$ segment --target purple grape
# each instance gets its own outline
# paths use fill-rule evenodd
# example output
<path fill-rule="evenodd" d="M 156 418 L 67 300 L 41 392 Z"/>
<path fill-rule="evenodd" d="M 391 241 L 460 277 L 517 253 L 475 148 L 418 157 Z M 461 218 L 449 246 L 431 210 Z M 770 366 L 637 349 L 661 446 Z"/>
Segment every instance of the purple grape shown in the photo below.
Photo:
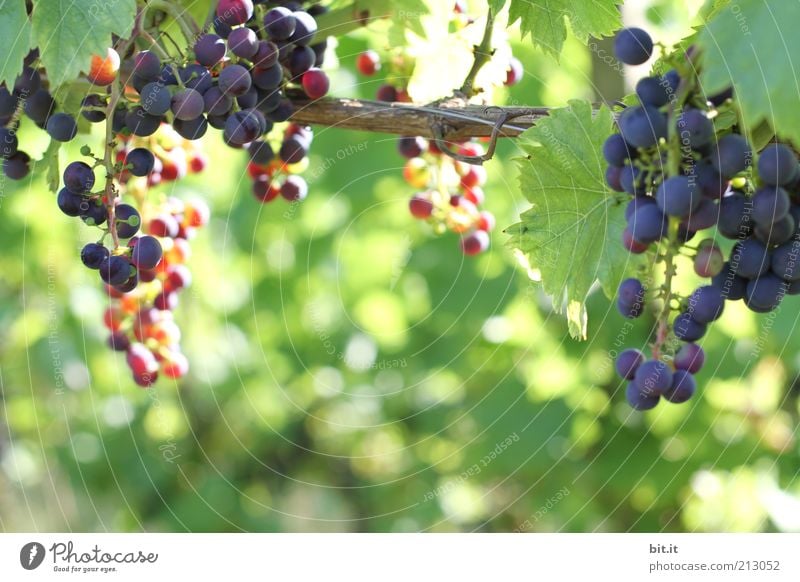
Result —
<path fill-rule="evenodd" d="M 724 308 L 724 298 L 718 288 L 714 286 L 709 285 L 700 287 L 694 291 L 688 300 L 688 308 L 687 312 L 697 322 L 706 324 L 716 320 L 721 316 Z"/>
<path fill-rule="evenodd" d="M 196 90 L 187 88 L 187 89 L 176 92 L 172 99 L 171 108 L 175 118 L 184 121 L 194 120 L 203 114 L 205 105 L 203 96 Z"/>
<path fill-rule="evenodd" d="M 125 257 L 118 255 L 112 255 L 107 260 L 103 261 L 99 268 L 101 278 L 105 282 L 111 285 L 122 285 L 130 279 L 132 272 L 132 268 L 130 263 Z"/>
<path fill-rule="evenodd" d="M 676 370 L 673 375 L 671 386 L 662 394 L 667 401 L 674 403 L 682 403 L 687 401 L 692 397 L 696 390 L 696 383 L 691 373 L 685 370 Z"/>
<path fill-rule="evenodd" d="M 138 232 L 141 224 L 141 218 L 138 211 L 133 207 L 127 204 L 120 204 L 116 206 L 116 230 L 120 238 L 131 238 Z"/>
<path fill-rule="evenodd" d="M 152 236 L 146 235 L 131 240 L 128 245 L 132 248 L 131 257 L 131 261 L 137 268 L 146 270 L 153 269 L 160 263 L 162 256 L 162 247 L 158 240 Z"/>
<path fill-rule="evenodd" d="M 65 187 L 77 194 L 82 194 L 91 191 L 95 183 L 95 178 L 93 169 L 87 164 L 81 161 L 77 161 L 69 163 L 63 172 L 63 179 Z"/>
<path fill-rule="evenodd" d="M 636 386 L 634 382 L 630 382 L 627 386 L 626 391 L 626 399 L 630 406 L 636 410 L 643 411 L 654 408 L 658 403 L 660 399 L 660 396 L 656 394 L 646 394 L 640 391 Z"/>
<path fill-rule="evenodd" d="M 287 40 L 295 33 L 297 22 L 294 13 L 286 7 L 277 7 L 268 11 L 264 17 L 264 29 L 271 39 L 278 40 Z"/>
<path fill-rule="evenodd" d="M 705 354 L 703 349 L 695 343 L 686 343 L 677 352 L 673 360 L 674 367 L 678 370 L 684 370 L 694 374 L 700 371 L 704 364 L 705 360 Z"/>
<path fill-rule="evenodd" d="M 225 94 L 216 86 L 213 86 L 203 94 L 204 107 L 204 111 L 210 115 L 225 115 L 230 111 L 233 105 L 233 98 Z"/>
<path fill-rule="evenodd" d="M 660 77 L 646 77 L 639 80 L 636 86 L 635 91 L 642 105 L 648 105 L 656 107 L 661 107 L 667 104 L 669 100 L 666 84 Z"/>
<path fill-rule="evenodd" d="M 763 183 L 770 185 L 786 185 L 792 182 L 798 172 L 798 160 L 794 153 L 790 148 L 783 144 L 772 143 L 766 146 L 759 155 L 758 164 L 758 169 L 759 177 Z"/>
<path fill-rule="evenodd" d="M 128 152 L 124 164 L 132 166 L 128 169 L 132 175 L 141 177 L 146 176 L 153 170 L 155 163 L 155 158 L 154 154 L 145 148 L 139 147 L 140 148 L 135 148 Z"/>
<path fill-rule="evenodd" d="M 635 349 L 627 349 L 620 353 L 617 358 L 615 364 L 617 374 L 624 379 L 631 380 L 634 378 L 635 373 L 638 368 L 645 360 L 644 354 L 640 351 Z"/>
<path fill-rule="evenodd" d="M 78 130 L 76 120 L 71 115 L 64 113 L 56 113 L 49 118 L 46 125 L 47 132 L 55 141 L 66 142 L 71 141 L 77 134 Z"/>
<path fill-rule="evenodd" d="M 637 389 L 643 394 L 653 396 L 659 396 L 672 385 L 672 373 L 670 369 L 664 362 L 657 360 L 648 360 L 639 365 L 635 372 L 633 382 Z"/>
<path fill-rule="evenodd" d="M 222 70 L 218 77 L 218 84 L 221 91 L 226 94 L 234 96 L 240 96 L 246 93 L 251 88 L 251 77 L 249 71 L 241 65 L 231 65 Z"/>
<path fill-rule="evenodd" d="M 225 41 L 219 36 L 215 34 L 206 34 L 199 37 L 195 43 L 194 49 L 196 60 L 202 65 L 209 68 L 214 66 L 224 58 L 226 51 Z"/>
<path fill-rule="evenodd" d="M 257 53 L 259 46 L 258 38 L 256 34 L 252 29 L 245 27 L 241 27 L 232 30 L 227 39 L 228 46 L 233 54 L 241 58 L 250 59 Z"/>
<path fill-rule="evenodd" d="M 690 215 L 697 207 L 701 200 L 701 196 L 696 187 L 696 183 L 685 176 L 674 176 L 665 180 L 659 187 L 656 193 L 656 200 L 659 207 L 664 214 L 684 218 Z"/>
<path fill-rule="evenodd" d="M 639 28 L 631 27 L 620 30 L 616 35 L 614 42 L 614 52 L 617 58 L 622 62 L 629 65 L 639 65 L 644 63 L 651 57 L 653 50 L 653 41 L 647 32 Z"/>
<path fill-rule="evenodd" d="M 764 313 L 774 310 L 780 303 L 786 293 L 787 285 L 785 281 L 770 273 L 767 273 L 759 277 L 750 280 L 747 285 L 747 289 L 744 300 L 749 309 L 758 313 Z"/>
<path fill-rule="evenodd" d="M 673 334 L 679 339 L 689 342 L 693 342 L 703 337 L 707 328 L 705 324 L 695 321 L 689 313 L 682 313 L 677 316 L 673 322 Z"/>
<path fill-rule="evenodd" d="M 296 26 L 294 32 L 288 39 L 290 42 L 298 46 L 306 46 L 310 44 L 317 31 L 317 24 L 315 19 L 305 11 L 295 11 L 293 14 Z"/>
<path fill-rule="evenodd" d="M 103 262 L 109 258 L 110 254 L 109 250 L 105 246 L 95 243 L 88 243 L 81 251 L 81 260 L 85 266 L 91 269 L 99 269 Z"/>
<path fill-rule="evenodd" d="M 751 160 L 752 154 L 749 144 L 745 138 L 737 134 L 729 134 L 720 138 L 710 157 L 713 166 L 723 177 L 729 179 L 742 172 L 749 166 Z"/>
<path fill-rule="evenodd" d="M 620 116 L 618 123 L 620 133 L 626 142 L 637 148 L 648 148 L 656 145 L 660 139 L 667 137 L 667 123 L 666 116 L 657 109 L 650 106 L 635 106 L 626 109 Z"/>

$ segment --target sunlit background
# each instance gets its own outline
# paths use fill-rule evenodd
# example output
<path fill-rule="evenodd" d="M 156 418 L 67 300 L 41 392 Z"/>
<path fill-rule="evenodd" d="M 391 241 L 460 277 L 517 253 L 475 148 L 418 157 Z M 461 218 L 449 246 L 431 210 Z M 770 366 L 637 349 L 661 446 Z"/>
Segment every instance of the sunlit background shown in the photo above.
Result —
<path fill-rule="evenodd" d="M 643 415 L 629 410 L 611 361 L 621 348 L 645 345 L 646 322 L 628 323 L 599 291 L 589 299 L 589 341 L 570 340 L 565 321 L 515 263 L 500 228 L 493 233 L 491 251 L 475 259 L 463 258 L 454 234 L 437 237 L 407 213 L 412 190 L 404 183 L 395 137 L 318 128 L 311 154 L 310 196 L 296 208 L 280 200 L 262 207 L 251 197 L 244 156 L 223 146 L 217 133 L 204 142 L 210 169 L 166 188 L 178 197 L 203 196 L 213 208 L 212 222 L 192 242 L 194 283 L 176 312 L 192 371 L 183 382 L 161 379 L 151 391 L 135 386 L 122 357 L 106 348 L 102 316 L 106 303 L 95 274 L 82 266 L 77 253 L 94 233 L 59 212 L 39 170 L 30 182 L 0 186 L 0 497 L 1 530 L 150 531 L 800 531 L 800 450 L 798 446 L 798 302 L 789 298 L 776 317 L 759 317 L 732 303 L 702 342 L 708 356 L 697 397 L 683 406 L 663 405 Z M 570 39 L 559 63 L 516 38 L 513 50 L 527 68 L 523 82 L 506 92 L 509 103 L 560 106 L 572 99 L 622 96 L 625 80 L 577 40 Z M 512 224 L 526 204 L 517 187 L 513 143 L 504 143 L 488 166 L 487 204 L 501 227 Z M 627 18 L 647 25 L 656 37 L 673 41 L 688 33 L 693 11 L 684 1 L 638 2 Z M 332 74 L 335 95 L 372 97 L 381 78 L 365 80 L 352 73 L 354 57 L 377 39 L 364 32 L 339 42 L 340 69 Z M 43 132 L 21 131 L 26 151 L 41 152 L 47 144 Z M 78 145 L 61 153 L 77 159 Z"/>

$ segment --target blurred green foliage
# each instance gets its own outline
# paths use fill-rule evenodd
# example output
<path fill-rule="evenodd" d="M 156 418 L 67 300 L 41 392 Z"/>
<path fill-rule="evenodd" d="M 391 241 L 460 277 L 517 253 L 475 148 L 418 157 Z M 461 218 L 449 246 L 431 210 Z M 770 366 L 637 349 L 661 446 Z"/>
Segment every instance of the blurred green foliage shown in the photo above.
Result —
<path fill-rule="evenodd" d="M 192 241 L 194 282 L 177 312 L 193 371 L 179 385 L 163 379 L 149 392 L 133 385 L 122 357 L 105 348 L 101 316 L 105 306 L 95 275 L 80 264 L 78 250 L 92 235 L 88 228 L 60 215 L 39 171 L 30 182 L 0 186 L 0 395 L 0 526 L 3 530 L 242 531 L 767 531 L 800 529 L 799 443 L 797 303 L 789 300 L 776 318 L 760 318 L 733 304 L 703 342 L 709 356 L 698 397 L 684 406 L 663 405 L 643 415 L 627 408 L 611 359 L 623 347 L 646 345 L 647 322 L 625 322 L 599 291 L 589 299 L 589 342 L 575 342 L 536 285 L 517 269 L 498 229 L 490 252 L 474 260 L 462 258 L 454 235 L 435 237 L 407 214 L 408 187 L 403 181 L 394 138 L 318 128 L 312 153 L 310 198 L 295 208 L 280 201 L 262 207 L 252 199 L 243 155 L 224 147 L 216 135 L 204 144 L 212 162 L 206 173 L 164 188 L 178 196 L 204 196 L 213 207 L 213 222 Z M 514 48 L 526 67 L 525 80 L 510 91 L 507 102 L 563 106 L 569 98 L 591 98 L 589 52 L 570 38 L 560 65 L 523 43 Z M 504 143 L 488 167 L 487 204 L 502 226 L 513 223 L 524 206 L 513 171 L 514 143 Z M 371 96 L 381 80 L 355 79 L 351 62 L 372 38 L 357 35 L 338 44 L 342 66 L 331 83 L 337 94 Z M 47 145 L 40 131 L 24 131 L 24 146 L 37 154 Z M 62 151 L 62 159 L 77 157 L 77 147 Z"/>

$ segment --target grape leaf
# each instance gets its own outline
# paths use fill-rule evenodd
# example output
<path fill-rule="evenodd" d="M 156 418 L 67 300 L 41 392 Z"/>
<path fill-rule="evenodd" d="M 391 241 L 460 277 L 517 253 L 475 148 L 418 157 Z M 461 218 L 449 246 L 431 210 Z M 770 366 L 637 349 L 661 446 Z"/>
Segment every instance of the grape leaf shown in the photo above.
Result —
<path fill-rule="evenodd" d="M 800 36 L 795 31 L 798 12 L 798 0 L 784 0 L 780 2 L 766 2 L 762 0 L 739 0 L 728 9 L 719 11 L 697 38 L 702 51 L 702 66 L 701 81 L 706 94 L 717 93 L 733 85 L 745 127 L 750 131 L 765 121 L 781 136 L 790 140 L 795 146 L 800 147 L 800 108 L 798 104 L 798 75 L 800 71 Z"/>
<path fill-rule="evenodd" d="M 519 20 L 523 36 L 530 35 L 533 42 L 557 58 L 560 53 L 567 34 L 565 18 L 569 19 L 573 31 L 577 38 L 584 42 L 590 37 L 608 36 L 622 26 L 620 13 L 618 7 L 623 0 L 511 0 L 509 11 L 509 25 Z"/>
<path fill-rule="evenodd" d="M 541 280 L 545 292 L 552 297 L 556 310 L 566 309 L 570 333 L 573 337 L 585 339 L 587 327 L 586 298 L 597 280 L 608 297 L 613 297 L 625 274 L 640 264 L 641 256 L 630 255 L 621 244 L 621 235 L 626 223 L 624 216 L 625 200 L 608 189 L 605 184 L 606 163 L 602 155 L 602 144 L 612 132 L 613 118 L 611 111 L 603 105 L 594 116 L 589 102 L 572 100 L 567 108 L 557 109 L 521 135 L 517 143 L 528 156 L 518 158 L 521 190 L 533 206 L 521 214 L 521 221 L 506 230 L 511 236 L 509 243 L 533 277 Z"/>
<path fill-rule="evenodd" d="M 31 46 L 31 26 L 28 17 L 24 0 L 5 0 L 0 3 L 0 38 L 4 38 L 4 50 L 5 54 L 0 60 L 0 83 L 11 85 L 22 70 L 24 59 Z"/>
<path fill-rule="evenodd" d="M 111 2 L 103 2 L 95 0 L 40 0 L 35 2 L 32 16 L 33 36 L 40 50 L 41 60 L 47 71 L 51 86 L 57 87 L 66 81 L 76 78 L 82 72 L 87 72 L 90 65 L 92 55 L 96 54 L 105 55 L 107 48 L 112 44 L 112 33 L 127 38 L 133 26 L 136 9 L 136 0 L 115 0 Z"/>

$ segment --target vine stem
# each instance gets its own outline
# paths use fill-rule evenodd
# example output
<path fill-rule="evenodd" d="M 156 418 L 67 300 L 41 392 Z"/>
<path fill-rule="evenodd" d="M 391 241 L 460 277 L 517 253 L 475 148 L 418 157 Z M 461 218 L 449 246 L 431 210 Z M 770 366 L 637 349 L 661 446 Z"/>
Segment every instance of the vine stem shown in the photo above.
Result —
<path fill-rule="evenodd" d="M 466 97 L 472 97 L 477 93 L 474 86 L 476 77 L 485 64 L 489 62 L 493 54 L 491 46 L 495 19 L 494 11 L 489 7 L 487 13 L 487 18 L 483 36 L 480 44 L 474 47 L 474 60 L 471 68 L 464 81 L 460 90 Z"/>
<path fill-rule="evenodd" d="M 103 164 L 106 174 L 105 192 L 109 227 L 115 250 L 119 248 L 120 244 L 116 226 L 116 221 L 115 206 L 117 194 L 113 181 L 114 177 L 114 169 L 112 155 L 114 146 L 113 125 L 113 118 L 116 107 L 121 95 L 119 82 L 115 81 L 112 86 L 112 92 L 109 101 L 106 113 L 106 124 L 105 131 Z"/>
<path fill-rule="evenodd" d="M 146 6 L 153 9 L 159 10 L 168 14 L 177 22 L 185 39 L 190 45 L 194 45 L 194 40 L 202 34 L 198 26 L 185 10 L 166 0 L 149 0 Z"/>

